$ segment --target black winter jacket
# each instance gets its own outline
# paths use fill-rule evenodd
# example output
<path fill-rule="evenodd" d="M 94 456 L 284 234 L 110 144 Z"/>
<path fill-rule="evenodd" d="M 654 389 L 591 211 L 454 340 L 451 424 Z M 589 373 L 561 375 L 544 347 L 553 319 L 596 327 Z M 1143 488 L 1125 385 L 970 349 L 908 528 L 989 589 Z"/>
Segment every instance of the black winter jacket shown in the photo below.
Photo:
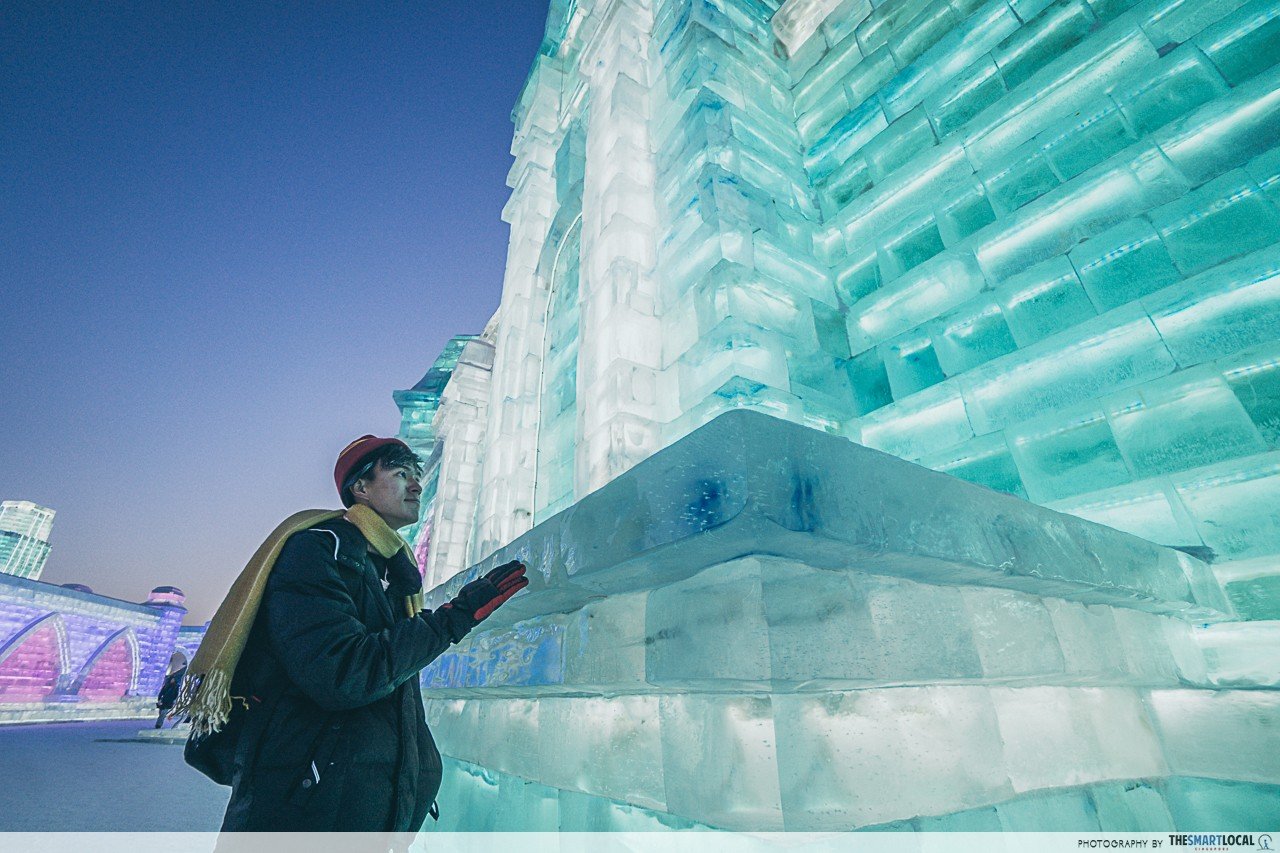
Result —
<path fill-rule="evenodd" d="M 156 708 L 169 709 L 173 707 L 180 693 L 181 685 L 187 670 L 186 666 L 168 675 L 165 679 L 157 697 Z"/>
<path fill-rule="evenodd" d="M 385 563 L 353 524 L 338 518 L 292 536 L 285 545 L 270 575 L 260 610 L 235 675 L 232 695 L 248 697 L 249 711 L 237 746 L 231 796 L 222 827 L 223 831 L 415 831 L 421 827 L 441 784 L 441 759 L 425 722 L 418 672 L 476 624 L 467 614 L 448 608 L 408 618 L 402 610 L 405 590 L 384 588 Z"/>

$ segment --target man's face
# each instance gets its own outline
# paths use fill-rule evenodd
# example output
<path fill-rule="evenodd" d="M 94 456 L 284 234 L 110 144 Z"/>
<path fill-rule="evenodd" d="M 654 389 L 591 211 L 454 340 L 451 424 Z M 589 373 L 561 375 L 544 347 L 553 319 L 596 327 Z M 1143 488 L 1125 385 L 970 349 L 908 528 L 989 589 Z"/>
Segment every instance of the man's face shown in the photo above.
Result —
<path fill-rule="evenodd" d="M 384 468 L 380 462 L 370 475 L 358 481 L 352 490 L 354 498 L 372 508 L 392 529 L 398 529 L 417 522 L 419 517 L 422 486 L 412 471 L 402 467 Z"/>

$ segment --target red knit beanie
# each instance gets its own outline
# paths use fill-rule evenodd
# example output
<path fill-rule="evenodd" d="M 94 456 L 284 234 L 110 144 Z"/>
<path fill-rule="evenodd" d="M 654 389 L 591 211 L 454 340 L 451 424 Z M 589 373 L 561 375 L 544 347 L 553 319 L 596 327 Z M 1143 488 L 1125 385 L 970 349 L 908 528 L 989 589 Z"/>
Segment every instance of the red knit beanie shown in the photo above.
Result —
<path fill-rule="evenodd" d="M 351 506 L 344 492 L 344 485 L 349 475 L 360 467 L 372 453 L 388 445 L 397 444 L 409 449 L 403 441 L 395 437 L 381 438 L 371 435 L 364 435 L 347 445 L 339 454 L 334 471 L 335 484 L 345 506 Z"/>

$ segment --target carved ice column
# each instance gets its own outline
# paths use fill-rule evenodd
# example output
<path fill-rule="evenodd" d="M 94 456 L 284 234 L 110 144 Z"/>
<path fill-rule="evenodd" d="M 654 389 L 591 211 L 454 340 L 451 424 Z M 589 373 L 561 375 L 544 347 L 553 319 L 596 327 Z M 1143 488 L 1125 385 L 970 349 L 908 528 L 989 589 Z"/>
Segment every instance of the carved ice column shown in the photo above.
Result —
<path fill-rule="evenodd" d="M 468 562 L 475 562 L 528 529 L 532 522 L 537 413 L 542 353 L 542 327 L 546 304 L 546 287 L 538 281 L 537 269 L 554 212 L 556 196 L 553 171 L 558 139 L 561 135 L 559 110 L 563 74 L 555 57 L 540 56 L 513 116 L 518 128 L 512 147 L 516 160 L 507 180 L 514 190 L 502 216 L 512 227 L 501 301 L 497 314 L 496 347 L 490 395 L 489 418 L 474 533 Z"/>
<path fill-rule="evenodd" d="M 658 280 L 664 363 L 678 378 L 679 417 L 663 430 L 666 445 L 728 408 L 749 407 L 824 430 L 836 429 L 849 408 L 849 391 L 837 361 L 848 356 L 843 324 L 828 268 L 815 254 L 814 235 L 820 219 L 800 154 L 788 70 L 775 51 L 770 19 L 777 4 L 716 0 L 656 0 L 653 49 L 660 75 L 655 86 L 654 131 L 659 208 Z"/>
<path fill-rule="evenodd" d="M 438 492 L 434 502 L 430 544 L 423 582 L 428 588 L 448 579 L 469 566 L 469 549 L 479 496 L 478 489 L 485 445 L 494 349 L 491 343 L 479 338 L 466 343 L 450 380 L 444 389 L 433 427 L 436 437 L 434 455 L 439 454 Z"/>
<path fill-rule="evenodd" d="M 579 66 L 590 83 L 582 219 L 581 334 L 578 371 L 579 443 L 576 460 L 575 493 L 579 499 L 658 450 L 660 424 L 674 416 L 672 393 L 665 392 L 661 366 L 661 327 L 657 314 L 655 176 L 650 121 L 650 103 L 654 74 L 649 49 L 654 22 L 650 0 L 615 0 L 597 9 L 590 20 L 596 27 L 586 35 Z"/>

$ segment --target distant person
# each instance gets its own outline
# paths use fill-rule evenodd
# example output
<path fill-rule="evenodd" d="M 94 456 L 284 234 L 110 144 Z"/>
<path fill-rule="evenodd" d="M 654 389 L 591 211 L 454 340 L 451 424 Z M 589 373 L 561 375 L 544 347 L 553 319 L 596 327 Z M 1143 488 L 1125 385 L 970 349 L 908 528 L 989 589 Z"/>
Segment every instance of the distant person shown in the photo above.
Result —
<path fill-rule="evenodd" d="M 156 705 L 159 711 L 154 728 L 158 729 L 162 728 L 165 718 L 173 707 L 179 695 L 180 688 L 188 668 L 184 665 L 178 670 L 167 675 L 159 692 Z"/>
<path fill-rule="evenodd" d="M 419 520 L 421 459 L 402 441 L 365 435 L 340 453 L 333 476 L 346 512 L 305 511 L 291 517 L 259 548 L 219 609 L 193 663 L 177 712 L 191 714 L 194 728 L 186 752 L 188 762 L 232 790 L 222 830 L 416 832 L 431 813 L 442 778 L 440 755 L 426 725 L 418 673 L 528 583 L 524 565 L 514 560 L 463 586 L 456 598 L 432 612 L 423 609 L 422 579 L 407 542 L 395 531 Z"/>

